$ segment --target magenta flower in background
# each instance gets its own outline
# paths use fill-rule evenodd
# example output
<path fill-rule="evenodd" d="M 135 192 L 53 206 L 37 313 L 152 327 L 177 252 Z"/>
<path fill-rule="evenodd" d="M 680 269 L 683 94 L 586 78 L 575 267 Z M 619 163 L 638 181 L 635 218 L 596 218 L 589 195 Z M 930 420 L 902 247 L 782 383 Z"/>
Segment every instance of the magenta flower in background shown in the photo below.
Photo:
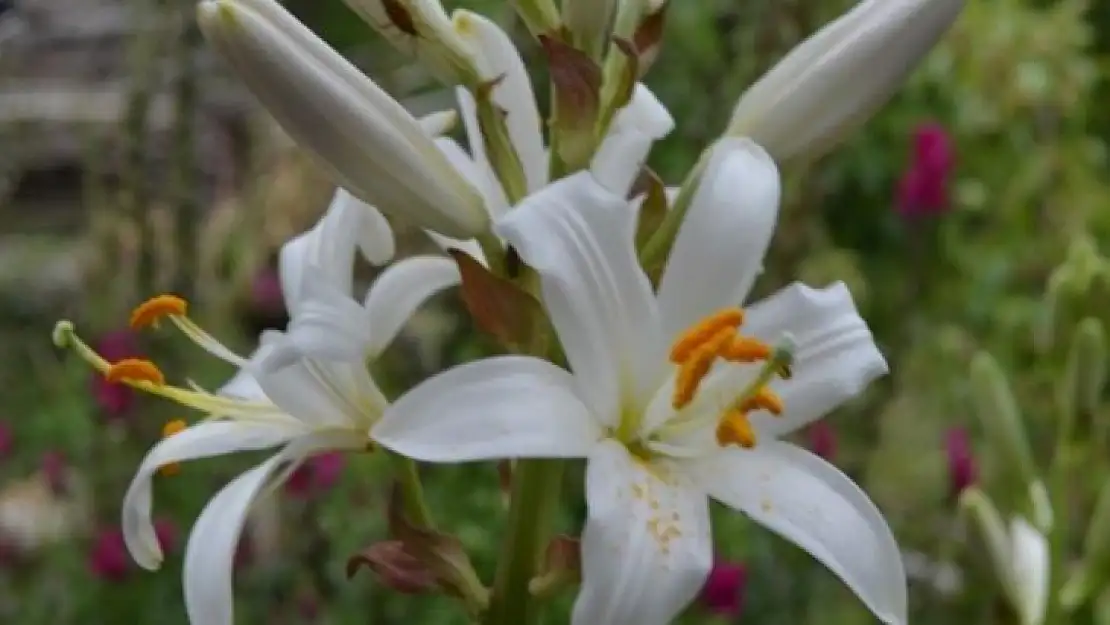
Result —
<path fill-rule="evenodd" d="M 64 454 L 58 451 L 47 451 L 42 456 L 40 462 L 40 468 L 48 483 L 53 491 L 58 494 L 64 494 L 67 490 L 68 482 L 67 478 L 68 470 L 68 464 Z"/>
<path fill-rule="evenodd" d="M 945 213 L 950 207 L 949 186 L 955 163 L 955 154 L 951 138 L 942 125 L 930 122 L 918 126 L 913 132 L 913 149 L 910 161 L 899 182 L 896 201 L 899 213 L 905 218 L 918 218 Z"/>
<path fill-rule="evenodd" d="M 346 460 L 341 452 L 328 452 L 313 457 L 306 461 L 291 474 L 284 486 L 286 491 L 293 496 L 303 498 L 328 490 L 336 484 L 341 476 Z"/>
<path fill-rule="evenodd" d="M 827 421 L 817 421 L 808 427 L 809 448 L 813 453 L 830 462 L 834 462 L 837 452 L 837 437 L 834 429 Z"/>
<path fill-rule="evenodd" d="M 176 525 L 172 520 L 164 518 L 155 519 L 154 526 L 156 536 L 163 553 L 169 553 L 173 551 L 178 542 L 178 531 Z"/>
<path fill-rule="evenodd" d="M 99 531 L 89 555 L 89 567 L 92 574 L 99 579 L 112 582 L 122 581 L 130 571 L 131 563 L 123 538 L 122 532 L 119 528 L 114 527 Z"/>
<path fill-rule="evenodd" d="M 94 375 L 92 381 L 94 401 L 110 418 L 118 418 L 124 416 L 130 409 L 134 401 L 134 394 L 130 388 L 123 384 L 107 382 L 101 375 Z M 127 358 L 142 356 L 137 341 L 135 334 L 127 330 L 120 330 L 106 333 L 96 344 L 97 351 L 111 364 Z"/>
<path fill-rule="evenodd" d="M 0 460 L 8 456 L 12 450 L 14 442 L 11 430 L 6 423 L 0 422 Z"/>
<path fill-rule="evenodd" d="M 963 490 L 975 483 L 977 479 L 977 468 L 967 431 L 958 427 L 949 429 L 946 435 L 946 447 L 951 496 L 958 497 Z"/>
<path fill-rule="evenodd" d="M 284 296 L 278 271 L 271 267 L 266 267 L 259 271 L 251 283 L 250 292 L 250 306 L 255 312 L 265 315 L 279 315 L 284 314 L 285 310 Z"/>
<path fill-rule="evenodd" d="M 701 592 L 700 600 L 702 604 L 709 612 L 721 616 L 733 618 L 739 617 L 742 611 L 745 597 L 746 569 L 742 563 L 732 563 L 718 559 L 714 564 Z"/>

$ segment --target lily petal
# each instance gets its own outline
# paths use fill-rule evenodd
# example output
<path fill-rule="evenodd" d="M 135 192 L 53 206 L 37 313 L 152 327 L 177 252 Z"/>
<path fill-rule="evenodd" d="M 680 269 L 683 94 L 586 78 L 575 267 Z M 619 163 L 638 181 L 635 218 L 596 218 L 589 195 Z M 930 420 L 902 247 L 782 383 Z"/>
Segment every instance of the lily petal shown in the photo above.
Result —
<path fill-rule="evenodd" d="M 796 430 L 823 416 L 861 392 L 870 382 L 886 373 L 888 368 L 866 324 L 856 310 L 849 291 L 842 282 L 823 289 L 814 289 L 796 282 L 750 308 L 742 330 L 768 342 L 779 340 L 785 332 L 792 334 L 796 346 L 792 379 L 772 381 L 771 387 L 782 398 L 785 409 L 783 415 L 775 417 L 763 412 L 752 413 L 752 423 L 761 436 L 777 437 Z"/>
<path fill-rule="evenodd" d="M 491 94 L 493 103 L 505 112 L 505 123 L 510 141 L 524 170 L 528 191 L 533 192 L 545 185 L 547 180 L 547 161 L 541 128 L 540 116 L 528 73 L 519 52 L 507 34 L 494 22 L 474 12 L 459 9 L 453 15 L 453 23 L 461 38 L 471 46 L 474 52 L 473 58 L 482 81 L 498 81 Z M 471 143 L 473 151 L 474 142 L 472 136 Z"/>
<path fill-rule="evenodd" d="M 315 267 L 309 267 L 305 272 L 307 279 L 304 297 L 297 315 L 291 318 L 284 341 L 277 342 L 266 358 L 270 369 L 276 369 L 299 357 L 304 357 L 351 362 L 363 362 L 373 340 L 372 319 L 369 312 L 354 299 L 318 278 L 319 273 Z"/>
<path fill-rule="evenodd" d="M 291 419 L 287 422 L 230 421 L 212 421 L 199 423 L 161 441 L 149 451 L 136 473 L 124 497 L 122 508 L 122 527 L 125 543 L 134 560 L 143 568 L 154 570 L 161 566 L 162 552 L 151 521 L 152 499 L 152 477 L 160 467 L 183 461 L 218 456 L 240 451 L 265 449 L 282 444 L 305 432 L 304 428 Z"/>
<path fill-rule="evenodd" d="M 761 147 L 749 139 L 723 139 L 713 148 L 708 165 L 679 230 L 659 285 L 658 298 L 665 336 L 675 336 L 698 321 L 722 308 L 742 305 L 761 268 L 776 223 L 781 189 L 778 170 L 773 160 Z"/>
<path fill-rule="evenodd" d="M 568 458 L 585 456 L 602 435 L 602 429 L 576 395 L 572 375 L 544 360 L 520 356 L 503 356 L 476 361 L 450 369 L 423 382 L 395 401 L 371 432 L 371 439 L 405 456 L 428 462 L 462 462 L 495 458 L 538 457 Z"/>
<path fill-rule="evenodd" d="M 573 610 L 573 625 L 663 625 L 671 622 L 694 597 L 703 585 L 712 565 L 712 547 L 707 500 L 703 493 L 690 485 L 683 476 L 671 473 L 664 467 L 648 467 L 636 461 L 623 446 L 609 439 L 597 445 L 589 457 L 587 468 L 587 490 L 588 518 L 582 536 L 582 585 Z"/>
<path fill-rule="evenodd" d="M 726 448 L 707 458 L 685 464 L 684 469 L 710 496 L 739 511 L 807 551 L 841 579 L 880 620 L 892 625 L 904 625 L 907 621 L 907 598 L 906 577 L 899 548 L 884 518 L 864 492 L 835 467 L 810 452 L 783 442 L 767 440 L 750 449 Z"/>
<path fill-rule="evenodd" d="M 580 172 L 556 182 L 527 198 L 496 224 L 495 229 L 540 276 L 543 298 L 579 386 L 581 395 L 597 416 L 610 426 L 617 424 L 618 397 L 644 397 L 662 375 L 665 361 L 655 299 L 649 283 L 638 262 L 633 245 L 636 222 L 635 210 L 625 198 L 600 186 L 589 172 Z"/>
<path fill-rule="evenodd" d="M 645 163 L 652 144 L 670 133 L 674 127 L 674 120 L 665 107 L 647 87 L 638 82 L 628 104 L 617 113 L 605 138 L 597 149 L 589 169 L 600 185 L 612 193 L 623 197 L 627 195 L 633 182 Z"/>
<path fill-rule="evenodd" d="M 1013 593 L 1015 604 L 1019 611 L 1023 625 L 1040 625 L 1044 621 L 1050 587 L 1049 583 L 1050 569 L 1050 552 L 1047 538 L 1023 518 L 1014 516 L 1010 524 Z"/>
<path fill-rule="evenodd" d="M 476 103 L 473 95 L 465 87 L 456 87 L 456 95 L 469 147 L 473 173 L 467 177 L 475 187 L 481 191 L 486 201 L 486 207 L 492 218 L 496 219 L 509 210 L 509 202 L 486 151 L 485 141 L 479 122 Z M 469 173 L 462 169 L 464 175 Z"/>
<path fill-rule="evenodd" d="M 346 448 L 346 442 L 333 436 L 310 436 L 295 441 L 271 458 L 233 480 L 209 501 L 193 526 L 186 549 L 183 576 L 183 582 L 186 608 L 190 622 L 196 625 L 233 625 L 232 573 L 235 553 L 250 508 L 278 471 L 290 463 L 296 463 L 319 451 Z"/>
<path fill-rule="evenodd" d="M 386 269 L 378 276 L 367 294 L 365 306 L 371 325 L 371 341 L 366 347 L 366 356 L 376 358 L 393 340 L 415 311 L 431 297 L 448 288 L 459 284 L 461 278 L 456 263 L 451 259 L 434 256 L 415 256 L 397 262 Z"/>

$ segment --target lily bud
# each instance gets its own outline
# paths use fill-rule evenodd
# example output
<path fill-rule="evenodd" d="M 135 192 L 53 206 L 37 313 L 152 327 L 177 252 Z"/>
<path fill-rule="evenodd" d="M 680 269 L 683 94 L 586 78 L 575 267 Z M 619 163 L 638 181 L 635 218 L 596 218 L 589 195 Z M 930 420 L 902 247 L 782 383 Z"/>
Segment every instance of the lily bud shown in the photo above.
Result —
<path fill-rule="evenodd" d="M 612 27 L 613 18 L 620 0 L 563 0 L 562 5 L 563 22 L 570 34 L 571 41 L 575 46 L 595 59 L 599 57 Z"/>
<path fill-rule="evenodd" d="M 476 83 L 477 75 L 466 46 L 455 31 L 447 14 L 438 0 L 343 0 L 348 6 L 368 23 L 395 48 L 404 54 L 417 60 L 426 67 L 440 80 L 450 85 L 459 84 L 472 85 Z"/>
<path fill-rule="evenodd" d="M 197 9 L 201 30 L 288 134 L 315 156 L 349 192 L 389 215 L 455 238 L 471 238 L 487 230 L 490 218 L 480 195 L 454 168 L 411 114 L 273 0 L 204 0 Z"/>
<path fill-rule="evenodd" d="M 1100 321 L 1093 318 L 1085 318 L 1078 326 L 1072 342 L 1062 393 L 1069 397 L 1060 397 L 1065 406 L 1091 416 L 1098 407 L 1101 395 L 1106 382 L 1106 342 L 1105 333 Z"/>
<path fill-rule="evenodd" d="M 1110 577 L 1110 522 L 1110 482 L 1104 482 L 1091 517 L 1084 543 L 1084 559 L 1082 565 L 1064 586 L 1061 592 L 1061 600 L 1068 608 L 1074 608 L 1086 601 L 1094 591 L 1106 587 L 1106 582 Z"/>
<path fill-rule="evenodd" d="M 1005 375 L 995 360 L 988 353 L 982 352 L 973 357 L 970 372 L 974 407 L 988 441 L 1004 461 L 1006 471 L 1027 487 L 1037 482 L 1037 472 L 1023 423 L 1016 403 Z"/>
<path fill-rule="evenodd" d="M 752 137 L 780 161 L 799 155 L 817 156 L 864 122 L 885 103 L 917 63 L 951 25 L 964 5 L 963 0 L 863 0 L 847 13 L 829 24 L 798 46 L 747 90 L 736 106 L 727 131 L 727 135 Z"/>

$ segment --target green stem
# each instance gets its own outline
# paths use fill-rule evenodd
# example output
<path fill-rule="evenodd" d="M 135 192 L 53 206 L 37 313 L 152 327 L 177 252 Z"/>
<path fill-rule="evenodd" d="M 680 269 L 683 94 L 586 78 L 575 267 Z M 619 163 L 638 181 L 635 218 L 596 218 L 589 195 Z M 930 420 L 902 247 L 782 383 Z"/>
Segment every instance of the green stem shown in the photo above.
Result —
<path fill-rule="evenodd" d="M 508 518 L 508 533 L 503 544 L 489 609 L 484 622 L 488 625 L 529 625 L 535 622 L 537 613 L 528 587 L 535 574 L 551 528 L 559 498 L 564 462 L 560 460 L 519 460 L 513 481 L 512 497 Z"/>
<path fill-rule="evenodd" d="M 417 463 L 411 459 L 398 455 L 391 455 L 394 462 L 396 475 L 402 492 L 405 514 L 412 523 L 423 528 L 432 528 L 434 525 L 430 511 L 427 505 Z"/>

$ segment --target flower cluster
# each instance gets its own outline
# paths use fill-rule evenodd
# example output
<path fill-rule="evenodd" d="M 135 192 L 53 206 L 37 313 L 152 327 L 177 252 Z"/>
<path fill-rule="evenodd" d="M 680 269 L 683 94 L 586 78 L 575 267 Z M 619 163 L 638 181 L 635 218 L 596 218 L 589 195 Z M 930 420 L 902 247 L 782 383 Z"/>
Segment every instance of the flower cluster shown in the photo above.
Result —
<path fill-rule="evenodd" d="M 826 150 L 875 110 L 958 15 L 962 0 L 865 0 L 794 50 L 740 98 L 725 134 L 708 147 L 681 187 L 667 188 L 645 164 L 653 143 L 671 133 L 676 122 L 640 79 L 657 56 L 666 0 L 535 0 L 513 3 L 551 66 L 552 104 L 546 134 L 525 66 L 511 39 L 495 22 L 465 10 L 448 16 L 437 0 L 349 0 L 350 5 L 396 47 L 456 89 L 459 109 L 416 118 L 272 0 L 203 0 L 198 11 L 201 30 L 285 130 L 329 170 L 341 186 L 319 224 L 282 247 L 278 278 L 290 321 L 285 331 L 265 331 L 248 357 L 231 351 L 191 319 L 185 299 L 161 294 L 136 307 L 130 321 L 134 331 L 170 322 L 197 345 L 240 370 L 218 391 L 171 386 L 154 363 L 140 358 L 107 359 L 81 341 L 71 323 L 59 322 L 54 341 L 77 351 L 104 378 L 178 402 L 204 415 L 197 422 L 173 421 L 140 466 L 122 504 L 123 542 L 138 564 L 156 569 L 164 558 L 152 519 L 152 480 L 186 460 L 274 447 L 272 457 L 236 478 L 210 500 L 193 527 L 184 556 L 185 603 L 194 625 L 231 625 L 231 576 L 237 541 L 252 503 L 277 485 L 335 480 L 340 452 L 395 455 L 399 503 L 390 511 L 394 539 L 359 556 L 373 569 L 406 580 L 407 591 L 444 590 L 485 623 L 529 623 L 535 604 L 570 583 L 580 582 L 572 619 L 577 625 L 668 623 L 698 596 L 714 566 L 708 502 L 719 501 L 799 545 L 837 574 L 884 623 L 906 622 L 906 584 L 898 545 L 874 503 L 836 467 L 784 439 L 850 399 L 886 370 L 886 364 L 844 284 L 815 289 L 797 283 L 745 307 L 775 226 L 781 191 L 778 163 Z M 478 578 L 456 540 L 437 531 L 422 496 L 415 462 L 454 463 L 513 459 L 505 549 L 491 589 Z M 366 369 L 428 297 L 457 286 L 470 313 L 509 352 L 444 370 L 394 399 L 386 397 Z M 551 537 L 548 526 L 566 458 L 586 460 L 586 525 L 577 539 Z M 395 255 L 390 220 L 424 228 L 445 254 L 405 258 L 386 266 L 365 295 L 356 292 L 351 272 L 356 256 L 382 266 Z M 467 148 L 445 136 L 461 116 Z"/>

